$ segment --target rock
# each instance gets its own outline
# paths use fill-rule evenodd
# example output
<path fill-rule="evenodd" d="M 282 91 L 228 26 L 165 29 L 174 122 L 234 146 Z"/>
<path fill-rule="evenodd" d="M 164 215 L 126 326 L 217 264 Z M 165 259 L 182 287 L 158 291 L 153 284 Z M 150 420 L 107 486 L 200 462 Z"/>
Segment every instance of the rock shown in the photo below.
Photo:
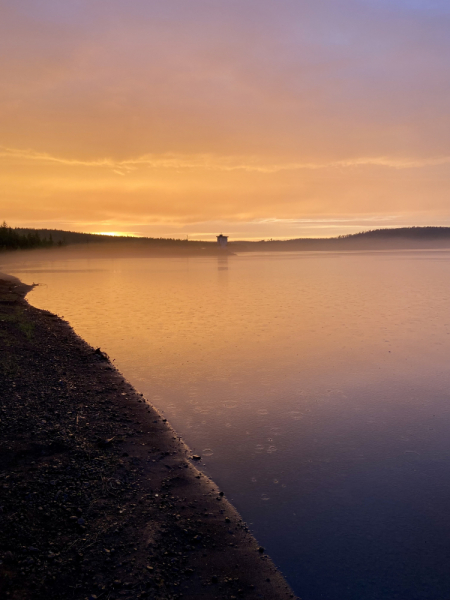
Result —
<path fill-rule="evenodd" d="M 103 352 L 102 352 L 100 348 L 97 348 L 94 352 L 94 354 L 102 360 L 104 361 L 108 361 L 109 363 L 109 358 L 107 354 Z"/>

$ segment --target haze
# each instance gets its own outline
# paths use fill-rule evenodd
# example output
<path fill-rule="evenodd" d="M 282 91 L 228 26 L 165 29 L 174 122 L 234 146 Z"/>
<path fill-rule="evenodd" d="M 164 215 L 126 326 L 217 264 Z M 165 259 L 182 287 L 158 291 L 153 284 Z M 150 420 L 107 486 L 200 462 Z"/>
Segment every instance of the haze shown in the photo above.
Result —
<path fill-rule="evenodd" d="M 24 0 L 0 3 L 0 154 L 1 216 L 14 226 L 50 227 L 83 231 L 209 239 L 221 231 L 239 239 L 283 238 L 338 235 L 372 228 L 411 225 L 447 225 L 450 221 L 448 194 L 450 180 L 449 115 L 450 4 L 444 1 L 398 0 L 317 0 L 313 3 L 302 0 L 171 0 L 91 1 Z"/>

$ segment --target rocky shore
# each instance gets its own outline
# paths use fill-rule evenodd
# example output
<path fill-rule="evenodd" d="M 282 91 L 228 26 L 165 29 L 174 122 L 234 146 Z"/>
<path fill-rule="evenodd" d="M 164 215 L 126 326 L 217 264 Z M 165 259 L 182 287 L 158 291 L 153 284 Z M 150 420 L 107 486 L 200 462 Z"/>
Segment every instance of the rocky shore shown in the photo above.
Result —
<path fill-rule="evenodd" d="M 90 599 L 232 599 L 236 598 L 278 600 L 294 598 L 292 591 L 219 488 L 195 467 L 196 459 L 159 414 L 123 377 L 100 349 L 95 350 L 78 337 L 66 322 L 52 314 L 32 307 L 24 299 L 29 287 L 0 275 L 0 597 L 11 600 Z"/>

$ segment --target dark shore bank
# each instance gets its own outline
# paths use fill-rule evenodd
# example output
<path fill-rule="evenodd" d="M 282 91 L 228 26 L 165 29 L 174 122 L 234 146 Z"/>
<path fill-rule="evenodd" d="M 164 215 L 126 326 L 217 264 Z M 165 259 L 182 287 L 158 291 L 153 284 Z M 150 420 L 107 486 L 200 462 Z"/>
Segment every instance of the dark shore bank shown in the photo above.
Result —
<path fill-rule="evenodd" d="M 151 405 L 128 384 L 103 353 L 94 350 L 75 334 L 67 323 L 48 312 L 31 307 L 23 298 L 30 288 L 15 280 L 6 280 L 0 273 L 0 597 L 17 600 L 60 599 L 210 599 L 255 598 L 271 600 L 294 598 L 292 591 L 217 486 L 197 470 L 188 449 Z"/>

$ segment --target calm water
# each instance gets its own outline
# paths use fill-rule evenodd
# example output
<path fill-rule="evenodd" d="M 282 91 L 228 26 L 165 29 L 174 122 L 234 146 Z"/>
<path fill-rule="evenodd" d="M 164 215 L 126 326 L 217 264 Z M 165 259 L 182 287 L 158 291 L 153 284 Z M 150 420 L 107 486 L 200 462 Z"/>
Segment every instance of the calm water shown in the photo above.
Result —
<path fill-rule="evenodd" d="M 0 266 L 26 281 L 44 284 L 29 295 L 31 304 L 63 315 L 86 341 L 106 351 L 126 377 L 163 413 L 194 451 L 202 455 L 205 469 L 232 500 L 302 600 L 448 600 L 450 596 L 450 252 L 396 252 L 392 253 L 253 255 L 197 259 L 33 260 L 33 253 L 0 258 Z"/>

